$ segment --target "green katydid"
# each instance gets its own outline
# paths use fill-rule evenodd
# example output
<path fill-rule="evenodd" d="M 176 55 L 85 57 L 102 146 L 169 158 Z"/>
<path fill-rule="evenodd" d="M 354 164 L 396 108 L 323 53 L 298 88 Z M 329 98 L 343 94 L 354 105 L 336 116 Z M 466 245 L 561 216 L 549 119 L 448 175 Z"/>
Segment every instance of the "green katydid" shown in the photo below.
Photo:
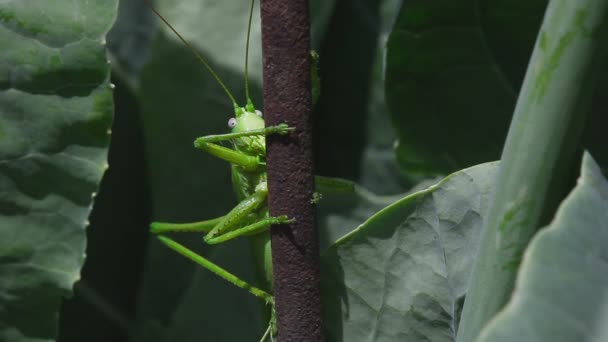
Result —
<path fill-rule="evenodd" d="M 181 36 L 146 0 L 147 5 L 164 22 L 207 69 L 232 101 L 235 117 L 229 119 L 228 123 L 231 133 L 205 136 L 195 139 L 194 146 L 230 163 L 231 167 L 233 187 L 240 202 L 225 216 L 203 221 L 188 223 L 173 223 L 153 222 L 150 226 L 153 233 L 167 246 L 235 285 L 262 299 L 271 306 L 270 322 L 262 340 L 275 335 L 274 301 L 271 294 L 272 278 L 270 251 L 270 237 L 268 231 L 271 225 L 288 223 L 293 220 L 285 216 L 271 217 L 269 213 L 267 202 L 267 179 L 265 159 L 266 153 L 265 136 L 271 134 L 285 135 L 296 129 L 285 124 L 266 127 L 260 111 L 256 110 L 249 96 L 248 75 L 248 51 L 254 0 L 251 0 L 245 58 L 245 83 L 246 105 L 242 107 L 238 105 L 234 97 L 211 67 L 192 45 Z M 242 236 L 249 236 L 255 240 L 254 246 L 260 250 L 255 253 L 265 256 L 264 267 L 265 290 L 249 284 L 222 268 L 171 239 L 161 234 L 170 232 L 205 232 L 204 241 L 209 244 L 218 244 Z M 317 191 L 332 192 L 352 191 L 354 185 L 347 181 L 316 176 Z M 225 141 L 232 142 L 233 149 L 217 144 Z M 315 192 L 314 203 L 321 197 Z"/>

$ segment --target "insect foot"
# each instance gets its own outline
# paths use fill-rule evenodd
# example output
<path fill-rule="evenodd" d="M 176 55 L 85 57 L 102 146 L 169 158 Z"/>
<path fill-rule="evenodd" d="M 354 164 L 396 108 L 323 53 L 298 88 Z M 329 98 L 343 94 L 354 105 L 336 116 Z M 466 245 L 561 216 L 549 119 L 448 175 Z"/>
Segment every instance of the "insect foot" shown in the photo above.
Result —
<path fill-rule="evenodd" d="M 295 218 L 290 218 L 286 215 L 280 215 L 282 216 L 275 217 L 274 220 L 273 224 L 286 224 L 295 222 Z"/>
<path fill-rule="evenodd" d="M 285 135 L 295 130 L 295 127 L 289 127 L 287 124 L 283 123 L 278 125 L 269 127 L 270 129 L 271 127 L 271 133 L 282 135 Z"/>
<path fill-rule="evenodd" d="M 311 204 L 315 204 L 315 205 L 319 203 L 319 201 L 323 198 L 322 193 L 318 192 L 314 192 L 311 199 Z"/>

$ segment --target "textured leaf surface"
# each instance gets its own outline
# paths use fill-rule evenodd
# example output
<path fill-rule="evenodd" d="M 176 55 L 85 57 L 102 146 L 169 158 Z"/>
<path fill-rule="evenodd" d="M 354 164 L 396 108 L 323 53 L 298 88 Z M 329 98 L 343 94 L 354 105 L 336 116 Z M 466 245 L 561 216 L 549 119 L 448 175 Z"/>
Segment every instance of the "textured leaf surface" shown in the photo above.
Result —
<path fill-rule="evenodd" d="M 355 230 L 335 243 L 322 255 L 323 289 L 326 326 L 330 341 L 454 341 L 461 307 L 473 261 L 477 250 L 478 240 L 497 168 L 497 163 L 487 163 L 452 174 L 437 184 L 403 198 L 374 215 Z"/>
<path fill-rule="evenodd" d="M 114 20 L 117 1 L 90 2 L 54 1 L 9 1 L 0 5 L 0 45 L 3 51 L 0 63 L 0 341 L 49 341 L 54 339 L 61 298 L 70 294 L 74 282 L 78 279 L 84 258 L 85 231 L 93 197 L 107 165 L 106 160 L 113 104 L 108 79 L 109 70 L 104 47 L 105 36 Z"/>
<path fill-rule="evenodd" d="M 575 188 L 561 205 L 550 225 L 540 232 L 532 241 L 526 251 L 519 271 L 515 290 L 509 304 L 485 328 L 477 341 L 482 342 L 521 341 L 554 341 L 559 342 L 608 341 L 608 256 L 608 182 L 593 159 L 588 153 L 583 159 L 581 175 Z"/>

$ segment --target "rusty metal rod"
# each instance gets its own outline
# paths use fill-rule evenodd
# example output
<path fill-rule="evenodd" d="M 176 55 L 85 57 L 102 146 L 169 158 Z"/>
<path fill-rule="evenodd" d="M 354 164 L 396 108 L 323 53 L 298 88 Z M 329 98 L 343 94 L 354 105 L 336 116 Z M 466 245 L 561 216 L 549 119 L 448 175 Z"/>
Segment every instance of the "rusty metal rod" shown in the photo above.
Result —
<path fill-rule="evenodd" d="M 272 216 L 285 215 L 296 219 L 292 224 L 275 226 L 271 229 L 275 297 L 279 342 L 322 341 L 319 253 L 318 236 L 315 223 L 315 208 L 311 201 L 314 189 L 312 138 L 310 59 L 310 30 L 307 0 L 262 0 L 261 6 L 263 51 L 264 113 L 267 125 L 275 125 L 283 122 L 297 129 L 287 136 L 267 136 L 267 157 L 270 212 Z"/>

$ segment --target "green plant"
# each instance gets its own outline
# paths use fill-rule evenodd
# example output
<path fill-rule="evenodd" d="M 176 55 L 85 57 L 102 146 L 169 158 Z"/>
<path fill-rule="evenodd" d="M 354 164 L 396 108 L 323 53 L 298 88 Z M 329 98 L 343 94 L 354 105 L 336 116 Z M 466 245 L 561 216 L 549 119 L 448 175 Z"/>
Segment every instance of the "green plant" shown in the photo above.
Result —
<path fill-rule="evenodd" d="M 114 20 L 117 5 L 115 1 L 76 4 L 70 1 L 38 2 L 5 2 L 0 5 L 0 43 L 2 47 L 0 88 L 0 260 L 0 341 L 44 340 L 53 338 L 57 332 L 57 314 L 61 304 L 61 298 L 70 294 L 74 283 L 79 279 L 85 253 L 85 228 L 89 223 L 88 216 L 102 176 L 108 167 L 107 158 L 113 104 L 105 46 L 105 37 Z"/>
<path fill-rule="evenodd" d="M 605 120 L 606 61 L 606 1 L 550 1 L 544 25 L 559 25 L 538 36 L 547 1 L 405 1 L 398 12 L 399 1 L 366 2 L 367 9 L 348 1 L 312 1 L 313 47 L 321 53 L 321 94 L 316 111 L 317 161 L 319 173 L 357 180 L 354 193 L 323 197 L 319 202 L 324 316 L 328 340 L 421 340 L 444 341 L 544 340 L 571 341 L 605 339 L 605 309 L 606 181 L 600 170 L 606 167 Z M 153 20 L 137 2 L 122 2 L 118 23 L 108 39 L 112 53 L 117 112 L 109 168 L 93 209 L 87 260 L 74 299 L 65 303 L 61 315 L 60 341 L 130 340 L 137 341 L 257 340 L 265 327 L 259 303 L 151 242 L 146 250 L 135 242 L 146 238 L 146 223 L 152 218 L 188 221 L 222 215 L 234 202 L 226 166 L 185 148 L 196 136 L 225 128 L 225 118 L 215 113 L 232 113 L 232 107 L 216 100 L 224 96 L 181 44 L 165 31 L 153 37 Z M 249 4 L 230 1 L 218 3 L 183 0 L 178 3 L 160 1 L 158 6 L 195 47 L 218 68 L 231 90 L 242 84 L 242 41 L 225 37 L 243 37 Z M 243 240 L 208 250 L 200 247 L 199 237 L 183 244 L 253 283 L 250 248 Z M 259 33 L 256 13 L 252 33 L 251 97 L 261 104 Z M 474 263 L 504 264 L 505 256 L 509 267 L 494 268 L 497 287 L 483 279 L 495 279 Z M 516 103 L 517 107 L 501 163 L 473 164 L 498 159 Z M 6 242 L 0 249 L 3 266 L 10 260 L 15 244 Z M 521 92 L 520 87 L 537 36 L 537 52 Z M 0 323 L 3 335 L 15 330 L 6 313 Z M 584 146 L 591 154 L 584 156 L 578 185 L 574 185 Z M 511 250 L 487 241 L 516 241 Z M 476 293 L 466 298 L 472 271 Z M 593 6 L 595 10 L 567 10 L 569 6 Z M 43 296 L 59 297 L 41 283 Z M 2 5 L 2 19 L 7 22 L 7 7 Z M 395 161 L 392 149 L 394 139 L 398 141 Z M 506 214 L 513 225 L 501 225 Z M 2 177 L 2 195 L 9 183 Z M 387 35 L 386 65 L 382 64 Z M 33 184 L 23 176 L 18 184 Z M 203 202 L 201 193 L 215 201 Z M 150 200 L 148 208 L 138 204 Z M 128 278 L 141 272 L 140 279 Z M 141 144 L 135 138 L 141 130 Z M 140 172 L 126 172 L 132 166 Z"/>

